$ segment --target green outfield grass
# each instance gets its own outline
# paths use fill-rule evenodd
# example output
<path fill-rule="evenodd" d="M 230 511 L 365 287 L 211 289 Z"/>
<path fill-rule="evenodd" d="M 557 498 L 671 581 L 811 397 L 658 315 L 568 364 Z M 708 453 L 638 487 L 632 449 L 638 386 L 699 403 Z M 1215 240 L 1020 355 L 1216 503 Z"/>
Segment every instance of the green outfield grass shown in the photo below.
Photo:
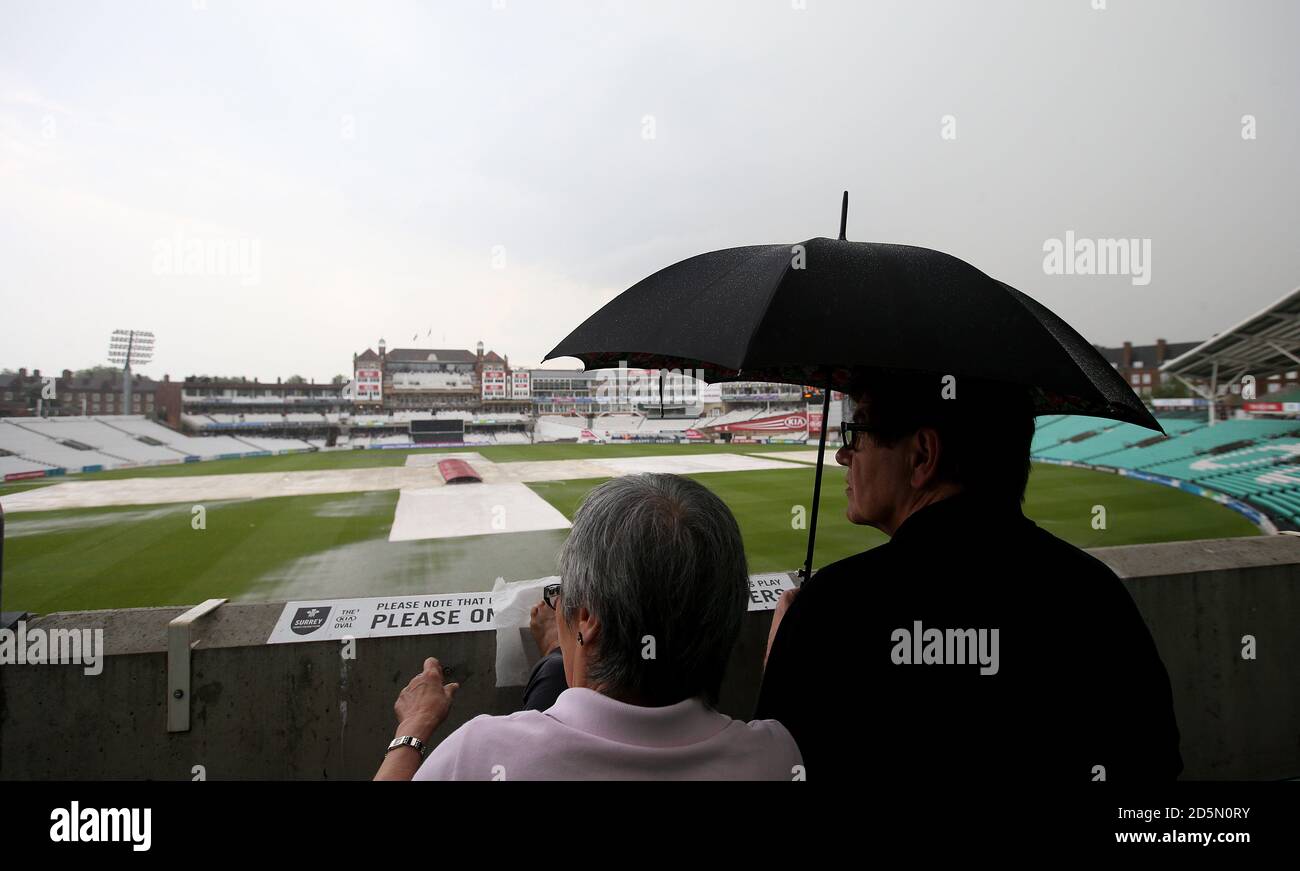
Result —
<path fill-rule="evenodd" d="M 0 497 L 6 495 L 53 485 L 67 479 L 61 478 L 45 478 L 40 479 L 0 483 Z"/>
<path fill-rule="evenodd" d="M 566 534 L 560 530 L 393 543 L 386 541 L 398 495 L 396 490 L 207 503 L 206 529 L 192 530 L 189 504 L 10 514 L 5 544 L 3 608 L 39 611 L 192 604 L 214 596 L 240 600 L 281 600 L 490 589 L 496 576 L 514 580 L 554 574 L 556 553 Z M 1031 479 L 1025 512 L 1049 531 L 1083 547 L 1257 534 L 1256 528 L 1238 514 L 1208 500 L 1162 486 L 1083 469 L 1038 464 Z M 809 507 L 814 469 L 792 463 L 790 469 L 692 475 L 718 493 L 738 516 L 752 571 L 793 570 L 803 563 L 807 532 L 792 525 L 797 506 Z M 831 466 L 824 479 L 816 565 L 822 565 L 881 543 L 883 535 L 845 521 L 841 471 Z M 481 453 L 497 461 L 552 459 L 682 451 L 669 445 L 609 446 L 548 445 L 486 448 Z M 230 471 L 267 471 L 265 462 L 332 457 L 345 465 L 363 457 L 404 462 L 405 452 L 368 451 L 259 458 L 156 469 L 206 472 L 227 462 L 241 466 Z M 570 518 L 583 497 L 600 479 L 531 483 L 535 491 Z M 1092 529 L 1093 505 L 1107 508 L 1107 530 Z M 754 452 L 754 445 L 731 449 Z"/>

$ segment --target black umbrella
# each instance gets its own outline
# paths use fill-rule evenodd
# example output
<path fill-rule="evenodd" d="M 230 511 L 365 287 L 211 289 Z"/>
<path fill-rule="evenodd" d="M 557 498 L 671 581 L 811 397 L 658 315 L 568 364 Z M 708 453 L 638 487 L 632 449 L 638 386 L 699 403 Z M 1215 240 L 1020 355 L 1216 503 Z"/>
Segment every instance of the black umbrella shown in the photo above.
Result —
<path fill-rule="evenodd" d="M 1040 303 L 952 255 L 916 246 L 846 241 L 847 197 L 844 193 L 839 240 L 818 237 L 802 243 L 735 247 L 694 256 L 652 274 L 616 297 L 571 332 L 545 358 L 578 357 L 587 370 L 618 367 L 695 370 L 705 381 L 750 380 L 825 386 L 825 395 L 805 577 L 810 575 L 831 390 L 846 383 L 855 369 L 874 367 L 933 372 L 1031 387 L 1037 414 L 1084 414 L 1124 421 L 1164 432 L 1127 383 L 1088 341 Z"/>

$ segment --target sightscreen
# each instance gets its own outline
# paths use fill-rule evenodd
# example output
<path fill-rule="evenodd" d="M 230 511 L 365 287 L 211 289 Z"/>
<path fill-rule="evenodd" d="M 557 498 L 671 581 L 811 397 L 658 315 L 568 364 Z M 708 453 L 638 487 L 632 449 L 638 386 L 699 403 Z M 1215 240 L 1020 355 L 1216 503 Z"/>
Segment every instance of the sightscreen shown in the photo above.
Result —
<path fill-rule="evenodd" d="M 413 443 L 463 443 L 464 435 L 464 421 L 460 419 L 419 419 L 410 421 L 409 430 Z"/>

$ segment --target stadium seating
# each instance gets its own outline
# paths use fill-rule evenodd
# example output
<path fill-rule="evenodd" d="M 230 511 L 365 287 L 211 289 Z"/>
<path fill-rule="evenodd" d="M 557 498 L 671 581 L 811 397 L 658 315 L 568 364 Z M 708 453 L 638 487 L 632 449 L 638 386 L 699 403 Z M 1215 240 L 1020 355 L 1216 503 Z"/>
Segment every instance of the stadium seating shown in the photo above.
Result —
<path fill-rule="evenodd" d="M 116 428 L 100 419 L 75 417 L 58 417 L 54 418 L 33 418 L 19 425 L 59 442 L 70 440 L 93 447 L 98 453 L 111 458 L 111 464 L 152 462 L 162 460 L 174 460 L 181 456 L 177 451 L 140 441 L 135 434 Z"/>
<path fill-rule="evenodd" d="M 1100 432 L 1117 426 L 1118 422 L 1112 420 L 1085 416 L 1056 416 L 1040 418 L 1036 422 L 1035 434 L 1031 447 L 1031 453 L 1038 454 L 1051 447 L 1091 432 Z"/>
<path fill-rule="evenodd" d="M 35 462 L 15 456 L 0 455 L 0 479 L 7 475 L 34 472 L 43 472 L 51 467 L 45 464 Z"/>
<path fill-rule="evenodd" d="M 378 436 L 380 435 L 373 436 L 370 440 L 372 444 L 379 445 L 385 445 L 408 444 L 411 442 L 411 436 L 407 433 L 401 433 Z"/>
<path fill-rule="evenodd" d="M 399 421 L 388 415 L 378 414 L 367 414 L 363 415 L 355 415 L 348 417 L 341 421 L 357 427 L 374 426 L 387 426 L 396 425 L 405 421 Z"/>
<path fill-rule="evenodd" d="M 588 426 L 585 418 L 574 415 L 544 415 L 537 418 L 534 429 L 534 436 L 537 441 L 549 441 L 572 440 L 577 439 L 580 435 L 582 430 Z"/>
<path fill-rule="evenodd" d="M 598 434 L 607 432 L 612 435 L 636 433 L 644 419 L 641 415 L 617 413 L 598 414 L 593 420 L 591 429 Z"/>
<path fill-rule="evenodd" d="M 1141 427 L 1094 418 L 1076 417 L 1039 418 L 1031 452 L 1035 458 L 1125 469 L 1195 483 L 1207 489 L 1254 504 L 1277 519 L 1300 527 L 1300 429 L 1300 421 L 1283 419 L 1232 419 L 1209 426 L 1203 417 L 1159 417 L 1159 421 L 1170 437 L 1139 447 L 1139 443 L 1151 440 L 1155 434 Z"/>
<path fill-rule="evenodd" d="M 660 419 L 648 418 L 641 424 L 640 433 L 661 433 L 665 435 L 674 435 L 695 427 L 697 423 L 697 418 L 677 419 Z"/>
<path fill-rule="evenodd" d="M 703 429 L 711 426 L 718 421 L 721 415 L 704 415 L 697 420 L 695 426 L 696 429 Z"/>
<path fill-rule="evenodd" d="M 768 411 L 764 409 L 757 409 L 755 410 L 743 410 L 728 412 L 709 421 L 707 425 L 714 426 L 719 426 L 738 423 L 769 415 Z"/>
<path fill-rule="evenodd" d="M 239 435 L 237 440 L 251 445 L 253 450 L 262 450 L 276 452 L 287 450 L 299 450 L 313 447 L 308 442 L 302 439 L 286 437 L 274 437 Z"/>
<path fill-rule="evenodd" d="M 1213 454 L 1207 452 L 1185 458 L 1143 466 L 1144 471 L 1192 481 L 1206 480 L 1231 471 L 1260 470 L 1300 455 L 1300 442 L 1293 438 L 1262 438 L 1248 446 L 1224 453 Z"/>
<path fill-rule="evenodd" d="M 211 458 L 226 455 L 311 447 L 301 439 L 225 435 L 196 437 L 183 434 L 139 416 L 108 416 L 96 418 L 72 417 L 39 418 L 35 417 L 0 419 L 0 448 L 13 456 L 1 457 L 0 475 L 57 468 L 75 471 L 94 466 L 109 468 L 135 464 L 182 461 L 188 456 Z M 64 443 L 72 441 L 89 449 L 83 450 Z"/>
<path fill-rule="evenodd" d="M 1300 422 L 1289 420 L 1236 419 L 1218 422 L 1215 426 L 1199 426 L 1180 432 L 1174 437 L 1143 447 L 1131 447 L 1107 456 L 1104 464 L 1117 467 L 1155 471 L 1154 466 L 1195 457 L 1211 450 L 1240 441 L 1251 442 L 1277 436 L 1300 429 Z"/>
<path fill-rule="evenodd" d="M 95 445 L 87 442 L 91 450 L 83 450 L 61 444 L 59 434 L 46 432 L 48 427 L 42 426 L 40 417 L 19 419 L 5 419 L 0 422 L 0 448 L 21 459 L 48 468 L 59 468 L 79 470 L 87 466 L 109 466 L 132 462 L 123 457 L 102 453 L 93 449 Z M 77 439 L 70 432 L 62 438 Z"/>

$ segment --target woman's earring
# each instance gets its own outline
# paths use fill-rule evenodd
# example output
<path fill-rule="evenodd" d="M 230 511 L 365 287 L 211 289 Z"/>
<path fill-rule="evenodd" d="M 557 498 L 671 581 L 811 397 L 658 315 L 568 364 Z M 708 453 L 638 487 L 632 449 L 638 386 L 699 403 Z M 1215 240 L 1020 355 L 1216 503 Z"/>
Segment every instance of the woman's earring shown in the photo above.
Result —
<path fill-rule="evenodd" d="M 577 632 L 577 641 L 580 646 L 583 644 L 583 637 L 581 632 Z"/>

